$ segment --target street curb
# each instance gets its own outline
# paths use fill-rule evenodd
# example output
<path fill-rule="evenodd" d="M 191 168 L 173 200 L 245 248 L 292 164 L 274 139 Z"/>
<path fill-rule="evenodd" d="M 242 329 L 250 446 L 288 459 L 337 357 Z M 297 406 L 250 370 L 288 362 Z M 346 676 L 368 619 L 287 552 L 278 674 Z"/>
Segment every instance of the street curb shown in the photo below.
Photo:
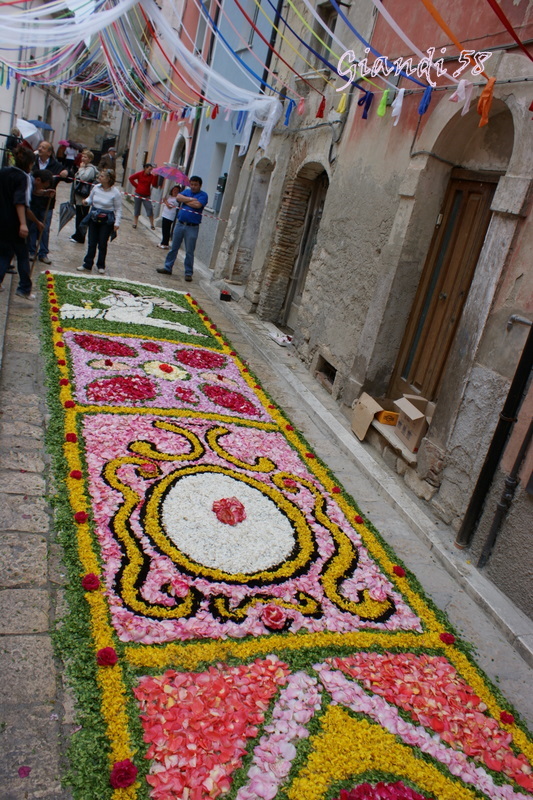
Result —
<path fill-rule="evenodd" d="M 456 536 L 450 527 L 438 529 L 434 522 L 414 500 L 407 490 L 378 463 L 367 448 L 355 438 L 344 422 L 339 408 L 339 418 L 334 416 L 291 370 L 275 359 L 268 342 L 268 326 L 255 316 L 253 325 L 265 332 L 261 339 L 243 318 L 243 313 L 229 303 L 220 304 L 221 309 L 254 349 L 277 373 L 300 399 L 313 421 L 323 429 L 327 428 L 332 438 L 362 471 L 373 486 L 393 507 L 422 540 L 444 568 L 488 615 L 527 664 L 533 668 L 533 621 L 519 609 L 489 580 L 472 565 L 468 563 L 466 551 L 457 551 L 452 545 L 442 541 L 443 532 L 449 537 L 451 543 Z M 219 302 L 220 287 L 211 281 L 209 269 L 200 269 L 202 288 L 215 302 Z M 317 383 L 316 391 L 319 395 L 320 387 Z M 299 362 L 298 367 L 305 369 Z"/>
<path fill-rule="evenodd" d="M 12 274 L 6 274 L 3 281 L 4 291 L 0 295 L 0 371 L 1 373 L 4 351 L 4 346 L 7 324 L 12 284 Z"/>

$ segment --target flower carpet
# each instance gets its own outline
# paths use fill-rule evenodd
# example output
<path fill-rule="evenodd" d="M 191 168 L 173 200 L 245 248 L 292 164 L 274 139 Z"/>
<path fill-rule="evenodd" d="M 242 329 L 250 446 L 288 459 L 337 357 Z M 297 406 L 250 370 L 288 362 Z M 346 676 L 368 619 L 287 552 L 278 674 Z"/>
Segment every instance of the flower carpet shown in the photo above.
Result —
<path fill-rule="evenodd" d="M 44 277 L 43 321 L 50 408 L 49 441 L 54 463 L 56 525 L 69 571 L 68 613 L 58 628 L 56 643 L 77 698 L 77 729 L 71 740 L 69 782 L 76 800 L 174 800 L 318 800 L 336 798 L 343 800 L 523 800 L 533 797 L 533 744 L 516 713 L 483 675 L 444 617 L 424 596 L 419 585 L 258 382 L 250 370 L 190 295 L 127 282 L 49 272 Z"/>

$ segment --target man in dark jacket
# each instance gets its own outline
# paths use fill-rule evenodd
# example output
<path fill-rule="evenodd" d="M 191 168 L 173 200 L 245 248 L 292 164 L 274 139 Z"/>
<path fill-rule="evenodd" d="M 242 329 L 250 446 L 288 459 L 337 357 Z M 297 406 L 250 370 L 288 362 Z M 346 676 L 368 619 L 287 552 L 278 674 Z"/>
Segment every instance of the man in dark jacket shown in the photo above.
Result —
<path fill-rule="evenodd" d="M 31 182 L 29 174 L 34 158 L 32 151 L 20 145 L 14 151 L 15 166 L 0 169 L 0 292 L 5 274 L 9 270 L 12 257 L 16 254 L 19 277 L 19 284 L 16 292 L 17 296 L 33 301 L 36 297 L 32 293 L 31 271 L 26 240 L 28 233 L 27 219 L 33 217 L 28 207 L 30 202 Z M 44 186 L 46 182 L 43 178 L 40 183 Z"/>
<path fill-rule="evenodd" d="M 107 169 L 112 169 L 116 172 L 116 150 L 114 147 L 110 147 L 106 153 L 102 157 L 98 165 L 98 170 Z"/>
<path fill-rule="evenodd" d="M 60 180 L 68 178 L 68 172 L 58 160 L 54 158 L 52 145 L 46 141 L 42 141 L 38 147 L 33 169 L 33 173 L 42 170 L 49 170 L 54 176 L 54 183 L 52 189 L 48 194 L 32 199 L 31 208 L 37 219 L 45 224 L 39 245 L 38 258 L 43 264 L 52 264 L 49 254 L 49 236 L 55 202 L 55 188 Z M 37 226 L 32 224 L 30 228 L 28 244 L 31 259 L 35 255 L 38 237 Z"/>

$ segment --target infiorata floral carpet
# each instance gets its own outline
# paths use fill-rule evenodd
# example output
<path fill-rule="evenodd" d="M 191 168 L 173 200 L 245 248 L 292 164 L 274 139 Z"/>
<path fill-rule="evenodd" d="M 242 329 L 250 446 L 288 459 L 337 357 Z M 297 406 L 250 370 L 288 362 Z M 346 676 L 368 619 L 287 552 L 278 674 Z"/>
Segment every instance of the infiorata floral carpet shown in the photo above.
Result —
<path fill-rule="evenodd" d="M 420 587 L 297 432 L 191 296 L 123 281 L 46 273 L 43 311 L 51 412 L 49 439 L 54 459 L 56 524 L 69 570 L 68 614 L 57 632 L 57 645 L 77 697 L 79 727 L 71 740 L 69 781 L 77 800 L 173 799 L 286 800 L 471 800 L 525 800 L 533 797 L 532 742 L 514 711 L 483 676 L 444 618 L 423 596 Z"/>

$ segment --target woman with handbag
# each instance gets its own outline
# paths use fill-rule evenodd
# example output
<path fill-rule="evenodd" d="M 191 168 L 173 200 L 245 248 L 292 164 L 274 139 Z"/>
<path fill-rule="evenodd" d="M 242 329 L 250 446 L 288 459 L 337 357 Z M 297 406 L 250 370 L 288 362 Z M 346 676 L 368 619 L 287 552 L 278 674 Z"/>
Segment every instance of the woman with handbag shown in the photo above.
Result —
<path fill-rule="evenodd" d="M 122 212 L 122 194 L 115 186 L 115 171 L 110 169 L 102 169 L 98 175 L 98 182 L 93 188 L 88 198 L 82 202 L 90 207 L 88 226 L 88 248 L 82 265 L 78 267 L 78 271 L 91 271 L 97 251 L 98 255 L 96 266 L 98 273 L 103 274 L 105 270 L 105 262 L 109 238 L 115 238 L 120 224 Z"/>
<path fill-rule="evenodd" d="M 80 224 L 88 212 L 83 205 L 83 201 L 89 197 L 98 173 L 96 168 L 92 163 L 94 156 L 92 151 L 87 149 L 82 151 L 80 166 L 75 175 L 73 186 L 73 198 L 76 208 L 76 226 L 74 234 L 70 238 L 71 242 L 83 244 L 85 243 L 86 228 Z"/>

